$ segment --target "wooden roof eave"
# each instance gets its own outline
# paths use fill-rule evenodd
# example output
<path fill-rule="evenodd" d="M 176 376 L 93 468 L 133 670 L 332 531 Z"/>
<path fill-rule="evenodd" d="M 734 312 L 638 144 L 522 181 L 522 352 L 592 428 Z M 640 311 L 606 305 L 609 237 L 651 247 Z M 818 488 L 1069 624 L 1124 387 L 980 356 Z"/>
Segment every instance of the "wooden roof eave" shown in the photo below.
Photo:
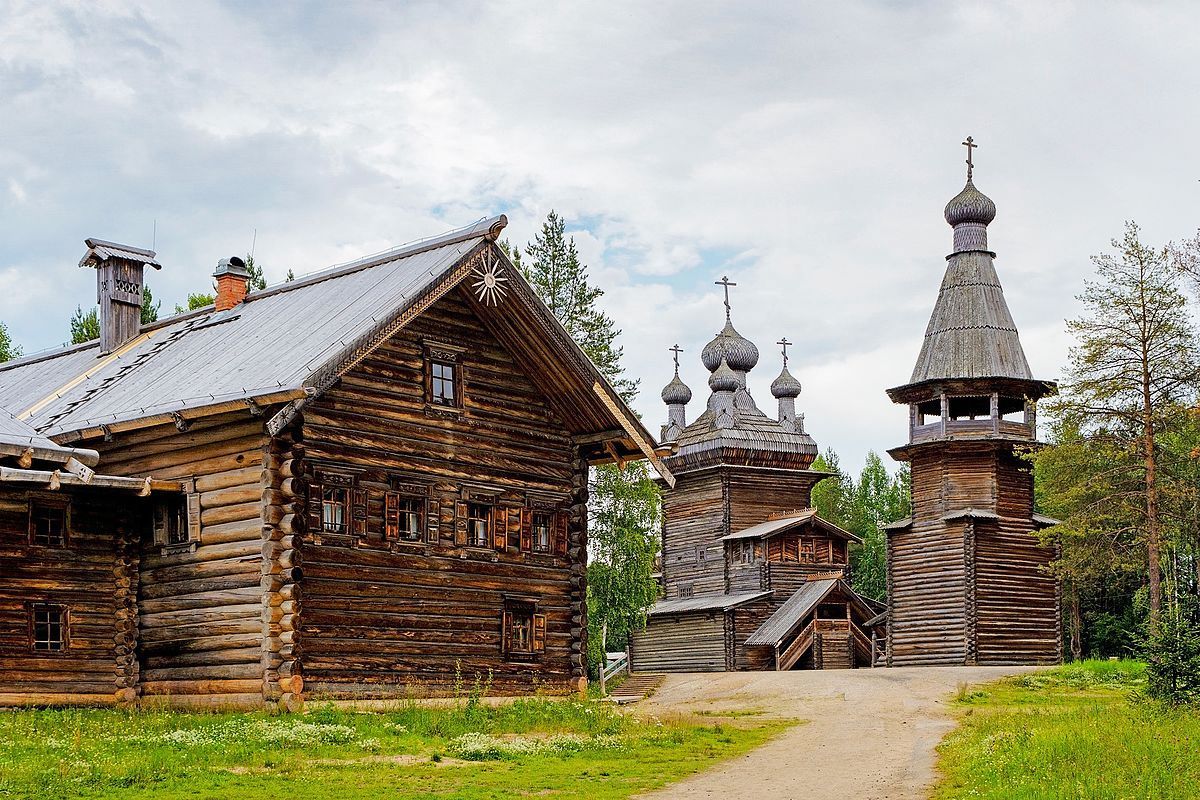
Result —
<path fill-rule="evenodd" d="M 96 466 L 99 461 L 99 453 L 95 450 L 80 448 L 69 448 L 65 447 L 51 448 L 28 444 L 0 442 L 0 456 L 12 456 L 20 458 L 27 458 L 34 461 L 45 461 L 55 463 L 64 463 L 73 458 L 77 461 L 90 467 Z"/>
<path fill-rule="evenodd" d="M 889 398 L 896 403 L 910 403 L 926 401 L 943 389 L 948 394 L 966 394 L 977 393 L 983 387 L 993 388 L 1003 394 L 1006 390 L 1015 396 L 1024 396 L 1037 400 L 1057 393 L 1057 383 L 1052 381 L 1001 376 L 979 376 L 981 377 L 934 378 L 886 389 Z"/>
<path fill-rule="evenodd" d="M 72 473 L 57 470 L 51 471 L 0 467 L 0 483 L 10 483 L 31 486 L 46 486 L 55 489 L 65 486 L 76 488 L 103 488 L 120 489 L 136 491 L 145 496 L 155 491 L 162 492 L 183 492 L 185 487 L 178 481 L 168 481 L 143 478 L 94 474 L 88 480 Z"/>

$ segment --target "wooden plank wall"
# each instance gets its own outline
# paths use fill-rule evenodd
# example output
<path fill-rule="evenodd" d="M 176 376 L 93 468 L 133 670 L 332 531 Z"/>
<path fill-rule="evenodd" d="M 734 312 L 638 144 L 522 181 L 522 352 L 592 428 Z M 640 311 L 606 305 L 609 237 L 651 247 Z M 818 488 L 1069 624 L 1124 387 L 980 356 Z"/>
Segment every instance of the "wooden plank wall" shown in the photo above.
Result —
<path fill-rule="evenodd" d="M 710 672 L 726 670 L 726 650 L 725 613 L 717 611 L 686 614 L 657 616 L 648 619 L 646 628 L 633 634 L 630 641 L 631 672 Z"/>
<path fill-rule="evenodd" d="M 764 669 L 761 663 L 761 654 L 750 654 L 744 646 L 745 640 L 783 604 L 769 596 L 760 600 L 741 606 L 730 611 L 732 639 L 732 664 L 734 670 Z M 786 594 L 781 598 L 786 601 Z"/>
<path fill-rule="evenodd" d="M 39 703 L 111 703 L 118 699 L 118 693 L 136 681 L 135 634 L 129 626 L 131 607 L 128 588 L 136 578 L 136 556 L 127 545 L 128 518 L 116 510 L 118 499 L 113 493 L 97 490 L 78 490 L 44 493 L 55 499 L 70 499 L 70 529 L 66 548 L 33 547 L 29 543 L 29 491 L 2 486 L 0 494 L 0 633 L 0 705 Z M 30 640 L 28 603 L 62 604 L 68 611 L 68 648 L 60 652 L 34 652 Z M 138 503 L 132 492 L 121 492 L 119 499 L 132 506 Z M 122 691 L 120 699 L 130 699 Z"/>
<path fill-rule="evenodd" d="M 534 381 L 519 369 L 511 355 L 482 327 L 460 295 L 453 292 L 345 376 L 339 385 L 305 410 L 303 428 L 308 471 L 351 472 L 369 497 L 365 537 L 308 536 L 303 543 L 303 600 L 299 628 L 305 690 L 315 696 L 362 697 L 445 691 L 455 683 L 457 669 L 466 681 L 491 674 L 492 692 L 525 692 L 539 688 L 560 691 L 574 688 L 584 675 L 587 469 L 562 422 L 553 415 Z M 567 553 L 524 553 L 515 538 L 503 549 L 470 547 L 456 541 L 456 510 L 465 490 L 482 485 L 497 494 L 513 525 L 531 493 L 554 497 L 569 516 Z M 435 541 L 385 543 L 383 535 L 383 492 L 396 480 L 424 482 L 437 515 Z M 465 406 L 463 414 L 426 409 L 423 384 L 425 340 L 461 348 Z M 533 659 L 506 660 L 502 651 L 502 614 L 506 594 L 536 597 L 547 622 L 545 653 Z"/>
<path fill-rule="evenodd" d="M 761 472 L 744 469 L 736 470 L 732 469 L 727 471 L 730 532 L 744 529 L 765 521 L 773 514 L 800 510 L 810 507 L 812 486 L 815 482 L 814 476 L 806 471 L 792 470 L 781 470 Z"/>
<path fill-rule="evenodd" d="M 694 595 L 722 593 L 725 589 L 725 570 L 724 545 L 718 539 L 727 533 L 726 483 L 719 471 L 707 471 L 699 474 L 679 476 L 675 489 L 663 492 L 664 525 L 662 558 L 666 599 L 679 599 L 681 587 L 691 586 Z"/>
<path fill-rule="evenodd" d="M 143 695 L 169 696 L 191 703 L 252 705 L 263 703 L 262 519 L 264 419 L 246 411 L 195 420 L 186 432 L 169 425 L 116 434 L 110 442 L 94 441 L 106 473 L 164 479 L 194 479 L 201 503 L 201 540 L 195 552 L 166 552 L 152 541 L 148 530 L 142 542 L 139 589 L 141 678 Z"/>

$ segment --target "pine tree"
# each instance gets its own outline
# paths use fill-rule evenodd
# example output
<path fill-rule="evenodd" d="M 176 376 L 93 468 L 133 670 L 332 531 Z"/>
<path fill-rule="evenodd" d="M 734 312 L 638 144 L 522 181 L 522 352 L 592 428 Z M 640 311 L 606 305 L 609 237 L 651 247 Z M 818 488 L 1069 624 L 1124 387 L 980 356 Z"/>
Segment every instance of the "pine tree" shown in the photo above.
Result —
<path fill-rule="evenodd" d="M 1116 252 L 1093 256 L 1098 278 L 1087 282 L 1082 296 L 1085 315 L 1067 323 L 1078 344 L 1071 349 L 1069 372 L 1058 399 L 1050 404 L 1051 411 L 1077 424 L 1081 437 L 1102 437 L 1140 455 L 1139 528 L 1144 541 L 1149 602 L 1149 634 L 1156 633 L 1162 609 L 1163 514 L 1160 505 L 1162 489 L 1161 438 L 1185 423 L 1184 407 L 1193 400 L 1200 375 L 1196 343 L 1180 284 L 1180 274 L 1168 248 L 1151 248 L 1141 243 L 1138 225 L 1127 221 L 1124 237 L 1111 243 Z"/>
<path fill-rule="evenodd" d="M 637 395 L 638 381 L 623 377 L 624 369 L 621 363 L 623 348 L 614 344 L 621 332 L 610 317 L 596 305 L 604 291 L 590 284 L 587 267 L 579 259 L 573 237 L 565 237 L 565 222 L 551 209 L 539 233 L 524 249 L 529 261 L 523 264 L 519 256 L 514 263 L 541 298 L 610 383 L 628 403 Z"/>
<path fill-rule="evenodd" d="M 249 273 L 249 278 L 247 286 L 247 293 L 265 289 L 267 285 L 263 268 L 257 265 L 252 255 L 248 254 L 245 259 L 246 268 Z"/>
<path fill-rule="evenodd" d="M 22 355 L 22 348 L 13 342 L 6 324 L 0 321 L 0 363 L 14 359 Z"/>

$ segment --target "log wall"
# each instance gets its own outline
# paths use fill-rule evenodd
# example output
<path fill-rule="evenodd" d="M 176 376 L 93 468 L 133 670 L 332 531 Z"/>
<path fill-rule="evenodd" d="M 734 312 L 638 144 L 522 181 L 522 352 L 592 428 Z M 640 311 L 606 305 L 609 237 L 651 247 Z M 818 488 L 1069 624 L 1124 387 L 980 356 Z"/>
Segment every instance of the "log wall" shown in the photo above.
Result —
<path fill-rule="evenodd" d="M 629 643 L 630 669 L 634 672 L 710 672 L 727 670 L 725 613 L 716 611 L 674 615 L 662 615 L 649 618 L 645 629 L 633 633 Z"/>
<path fill-rule="evenodd" d="M 314 697 L 361 697 L 446 692 L 458 678 L 490 680 L 493 693 L 575 689 L 586 676 L 586 615 L 585 604 L 587 466 L 563 423 L 554 416 L 534 380 L 521 371 L 510 354 L 488 333 L 459 294 L 451 293 L 347 374 L 340 384 L 305 409 L 303 428 L 306 469 L 312 483 L 326 473 L 351 476 L 365 504 L 359 533 L 343 536 L 310 530 L 301 540 L 303 599 L 298 631 L 305 692 Z M 424 351 L 428 342 L 462 349 L 460 360 L 465 407 L 459 412 L 425 406 Z M 506 599 L 537 603 L 536 613 L 545 617 L 545 651 L 532 656 L 504 656 L 502 622 Z M 399 484 L 420 486 L 426 501 L 422 541 L 388 541 L 385 536 L 385 493 Z M 532 505 L 565 519 L 564 542 L 549 553 L 530 552 L 521 543 L 522 515 Z M 468 545 L 465 536 L 464 504 L 472 493 L 503 509 L 492 521 L 507 530 L 483 548 Z"/>
<path fill-rule="evenodd" d="M 724 546 L 718 539 L 728 532 L 728 502 L 727 482 L 718 471 L 708 471 L 700 474 L 678 476 L 676 487 L 663 493 L 663 526 L 662 559 L 666 599 L 677 599 L 689 592 L 693 595 L 720 593 L 725 591 L 725 569 Z"/>
<path fill-rule="evenodd" d="M 137 556 L 128 545 L 129 509 L 139 505 L 132 492 L 121 492 L 119 500 L 106 490 L 62 490 L 55 492 L 34 492 L 0 486 L 0 630 L 0 704 L 108 703 L 130 699 L 128 690 L 137 681 L 136 629 L 130 624 L 137 610 L 129 588 L 136 587 Z M 39 547 L 29 543 L 29 498 L 32 494 L 70 503 L 66 547 Z M 67 613 L 67 648 L 56 652 L 34 651 L 31 638 L 31 604 L 39 603 L 63 606 Z"/>
<path fill-rule="evenodd" d="M 115 434 L 110 441 L 94 441 L 106 473 L 160 479 L 194 479 L 200 502 L 200 539 L 195 549 L 156 545 L 149 535 L 149 524 L 140 540 L 140 568 L 137 597 L 139 617 L 141 694 L 148 696 L 165 696 L 187 703 L 254 705 L 263 703 L 263 602 L 261 585 L 263 554 L 263 458 L 265 445 L 264 418 L 245 411 L 195 420 L 185 432 L 170 424 Z"/>

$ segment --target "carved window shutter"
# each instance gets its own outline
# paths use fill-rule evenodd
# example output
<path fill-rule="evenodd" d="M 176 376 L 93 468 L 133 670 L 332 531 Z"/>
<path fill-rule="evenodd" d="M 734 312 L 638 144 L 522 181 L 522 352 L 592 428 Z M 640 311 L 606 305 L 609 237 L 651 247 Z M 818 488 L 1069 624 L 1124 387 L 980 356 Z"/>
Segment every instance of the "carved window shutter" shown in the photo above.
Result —
<path fill-rule="evenodd" d="M 389 541 L 399 540 L 400 534 L 400 496 L 399 492 L 387 491 L 384 497 L 384 527 L 385 539 Z"/>
<path fill-rule="evenodd" d="M 201 537 L 201 514 L 200 493 L 194 491 L 186 495 L 186 520 L 188 539 L 189 542 L 199 542 Z"/>
<path fill-rule="evenodd" d="M 553 526 L 553 547 L 556 555 L 565 556 L 568 552 L 568 512 L 564 511 L 559 511 L 554 515 Z"/>
<path fill-rule="evenodd" d="M 154 505 L 153 512 L 153 540 L 155 545 L 160 546 L 165 546 L 168 541 L 168 504 L 161 500 Z"/>
<path fill-rule="evenodd" d="M 323 515 L 322 511 L 323 499 L 323 487 L 320 482 L 319 476 L 314 476 L 313 481 L 309 484 L 307 509 L 308 519 L 308 530 L 313 533 L 320 533 L 323 529 Z"/>
<path fill-rule="evenodd" d="M 544 652 L 546 643 L 546 617 L 542 614 L 533 614 L 532 648 L 533 652 Z"/>
<path fill-rule="evenodd" d="M 368 515 L 367 502 L 368 502 L 366 489 L 356 489 L 351 490 L 352 504 L 352 531 L 355 535 L 364 536 L 367 534 L 367 519 Z"/>
<path fill-rule="evenodd" d="M 532 523 L 533 511 L 529 508 L 524 508 L 521 512 L 520 545 L 520 549 L 524 552 L 530 552 L 532 549 Z"/>
<path fill-rule="evenodd" d="M 509 611 L 504 611 L 502 615 L 502 634 L 501 649 L 507 654 L 513 626 L 513 614 Z"/>
<path fill-rule="evenodd" d="M 467 545 L 467 530 L 468 508 L 467 503 L 459 501 L 455 503 L 454 537 L 456 546 L 462 547 Z"/>
<path fill-rule="evenodd" d="M 507 510 L 506 506 L 496 505 L 492 507 L 492 532 L 494 549 L 501 552 L 505 551 L 507 547 Z"/>
<path fill-rule="evenodd" d="M 430 498 L 427 502 L 426 529 L 426 540 L 428 544 L 439 544 L 440 528 L 440 521 L 441 505 L 438 500 Z"/>

